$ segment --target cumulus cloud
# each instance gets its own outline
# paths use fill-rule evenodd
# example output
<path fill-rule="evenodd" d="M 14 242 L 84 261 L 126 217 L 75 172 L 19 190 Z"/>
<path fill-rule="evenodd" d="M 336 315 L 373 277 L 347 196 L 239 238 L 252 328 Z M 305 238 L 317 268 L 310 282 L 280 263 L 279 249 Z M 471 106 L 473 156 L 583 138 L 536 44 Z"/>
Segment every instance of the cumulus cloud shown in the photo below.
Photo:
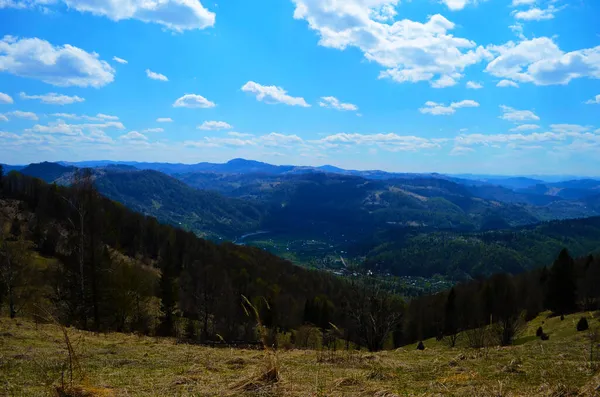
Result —
<path fill-rule="evenodd" d="M 7 94 L 0 92 L 0 104 L 11 104 L 14 102 L 12 98 L 12 97 Z"/>
<path fill-rule="evenodd" d="M 174 121 L 170 118 L 157 118 L 156 121 L 160 123 L 165 123 L 172 122 Z"/>
<path fill-rule="evenodd" d="M 519 86 L 516 82 L 509 80 L 504 79 L 499 82 L 497 82 L 499 83 L 495 86 L 503 88 L 510 87 L 518 88 Z"/>
<path fill-rule="evenodd" d="M 472 81 L 468 81 L 466 84 L 466 88 L 471 89 L 482 89 L 483 87 L 483 85 L 481 83 Z"/>
<path fill-rule="evenodd" d="M 128 61 L 122 58 L 120 58 L 115 56 L 114 55 L 112 59 L 116 62 L 120 63 L 121 64 L 128 64 Z"/>
<path fill-rule="evenodd" d="M 115 72 L 113 68 L 105 61 L 99 59 L 99 55 L 95 53 L 89 53 L 77 47 L 67 44 L 63 46 L 54 46 L 47 41 L 36 38 L 19 38 L 11 36 L 5 36 L 0 41 L 0 72 L 5 72 L 22 77 L 37 79 L 52 85 L 59 86 L 101 87 L 113 81 Z"/>
<path fill-rule="evenodd" d="M 229 124 L 225 122 L 221 121 L 206 121 L 197 127 L 197 128 L 201 130 L 217 130 L 232 129 L 233 127 Z"/>
<path fill-rule="evenodd" d="M 537 121 L 541 119 L 531 111 L 527 110 L 517 110 L 509 106 L 501 105 L 500 107 L 503 113 L 503 115 L 499 118 L 509 121 L 516 122 L 533 121 Z"/>
<path fill-rule="evenodd" d="M 296 135 L 289 135 L 273 132 L 267 135 L 264 135 L 257 139 L 258 143 L 268 147 L 290 147 L 290 146 L 303 143 L 303 139 Z"/>
<path fill-rule="evenodd" d="M 373 16 L 385 5 L 396 6 L 399 0 L 356 0 L 334 1 L 310 0 L 293 0 L 296 6 L 293 18 L 307 21 L 309 28 L 319 33 L 321 46 L 342 50 L 352 47 L 358 48 L 367 60 L 377 63 L 385 69 L 380 74 L 380 78 L 389 78 L 399 83 L 410 82 L 429 81 L 432 86 L 440 88 L 454 85 L 463 75 L 465 68 L 491 56 L 487 50 L 468 39 L 457 37 L 450 33 L 456 25 L 438 13 L 431 16 L 423 23 L 406 19 L 390 23 L 381 21 Z M 467 1 L 444 1 L 455 9 L 462 8 Z"/>
<path fill-rule="evenodd" d="M 477 0 L 439 0 L 441 1 L 439 2 L 444 4 L 452 11 L 462 10 L 466 5 L 472 3 L 476 3 Z"/>
<path fill-rule="evenodd" d="M 136 131 L 131 131 L 126 134 L 120 136 L 119 139 L 131 141 L 144 141 L 148 139 L 146 136 Z"/>
<path fill-rule="evenodd" d="M 514 7 L 524 5 L 529 5 L 536 4 L 534 3 L 538 0 L 513 0 L 512 2 L 512 6 Z"/>
<path fill-rule="evenodd" d="M 463 100 L 459 102 L 454 102 L 447 106 L 443 104 L 438 103 L 431 101 L 426 102 L 424 107 L 420 108 L 419 111 L 424 114 L 439 115 L 450 115 L 455 113 L 457 109 L 461 108 L 470 107 L 478 107 L 480 106 L 478 102 L 471 100 Z"/>
<path fill-rule="evenodd" d="M 519 82 L 541 85 L 567 84 L 573 79 L 586 77 L 600 79 L 600 46 L 564 53 L 554 42 L 552 38 L 540 37 L 529 40 L 524 40 L 518 43 L 510 42 L 500 46 L 489 46 L 488 50 L 496 56 L 487 66 L 485 70 L 494 76 Z"/>
<path fill-rule="evenodd" d="M 585 102 L 585 104 L 600 104 L 600 95 L 596 95 L 595 97 Z"/>
<path fill-rule="evenodd" d="M 192 94 L 186 94 L 179 98 L 174 102 L 173 107 L 199 108 L 212 108 L 216 106 L 216 104 L 210 101 L 204 97 L 200 95 Z"/>
<path fill-rule="evenodd" d="M 284 104 L 292 106 L 311 107 L 302 97 L 293 97 L 287 94 L 287 91 L 280 87 L 276 86 L 265 86 L 249 80 L 242 88 L 242 91 L 252 93 L 256 95 L 257 100 L 265 102 L 269 104 Z"/>
<path fill-rule="evenodd" d="M 134 19 L 149 23 L 159 24 L 168 29 L 178 32 L 182 32 L 186 30 L 203 29 L 214 26 L 216 15 L 204 7 L 200 0 L 110 0 L 106 1 L 90 0 L 61 0 L 70 8 L 83 13 L 88 12 L 95 15 L 104 16 L 114 21 Z M 39 5 L 50 6 L 59 2 L 58 0 L 0 0 L 0 8 L 4 5 L 23 8 Z"/>
<path fill-rule="evenodd" d="M 148 78 L 155 80 L 163 81 L 165 82 L 169 81 L 167 77 L 167 76 L 164 75 L 159 73 L 154 72 L 148 69 L 145 70 L 147 71 L 145 71 Z"/>
<path fill-rule="evenodd" d="M 342 111 L 356 111 L 359 109 L 356 105 L 349 103 L 343 103 L 339 101 L 336 97 L 330 96 L 328 97 L 322 97 L 320 103 L 319 101 L 319 106 L 329 108 L 331 108 Z"/>
<path fill-rule="evenodd" d="M 42 95 L 28 95 L 22 91 L 20 94 L 20 98 L 27 100 L 40 100 L 42 103 L 56 105 L 64 105 L 82 102 L 86 100 L 78 96 L 70 96 L 54 93 L 50 93 Z"/>

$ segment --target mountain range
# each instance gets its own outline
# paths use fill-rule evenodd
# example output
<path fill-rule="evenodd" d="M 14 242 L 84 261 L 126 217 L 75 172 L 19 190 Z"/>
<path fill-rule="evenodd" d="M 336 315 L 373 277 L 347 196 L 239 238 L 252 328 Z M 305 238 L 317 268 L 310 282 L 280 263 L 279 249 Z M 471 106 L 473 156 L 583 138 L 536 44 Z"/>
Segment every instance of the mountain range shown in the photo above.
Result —
<path fill-rule="evenodd" d="M 430 276 L 437 273 L 456 278 L 502 270 L 526 269 L 539 264 L 538 259 L 554 256 L 562 238 L 548 237 L 552 228 L 542 228 L 532 235 L 527 227 L 548 221 L 600 216 L 600 180 L 582 179 L 551 182 L 525 177 L 489 177 L 476 179 L 438 174 L 408 174 L 379 171 L 352 171 L 330 166 L 316 167 L 278 166 L 239 158 L 224 164 L 202 163 L 192 165 L 124 162 L 45 163 L 33 164 L 16 169 L 24 174 L 40 178 L 50 183 L 69 184 L 74 171 L 82 167 L 92 167 L 97 188 L 104 195 L 134 210 L 188 230 L 211 240 L 228 240 L 260 247 L 302 264 L 319 267 L 338 268 L 352 264 L 365 265 L 374 270 L 400 275 Z M 520 239 L 516 249 L 505 244 L 488 244 L 490 236 L 505 230 L 528 237 Z M 503 262 L 479 263 L 470 259 L 468 269 L 461 268 L 464 257 L 477 253 L 483 261 L 501 251 Z M 582 247 L 582 254 L 600 247 L 592 237 Z M 539 255 L 522 254 L 527 248 L 523 241 L 538 247 Z M 423 246 L 427 247 L 427 255 L 423 256 Z"/>

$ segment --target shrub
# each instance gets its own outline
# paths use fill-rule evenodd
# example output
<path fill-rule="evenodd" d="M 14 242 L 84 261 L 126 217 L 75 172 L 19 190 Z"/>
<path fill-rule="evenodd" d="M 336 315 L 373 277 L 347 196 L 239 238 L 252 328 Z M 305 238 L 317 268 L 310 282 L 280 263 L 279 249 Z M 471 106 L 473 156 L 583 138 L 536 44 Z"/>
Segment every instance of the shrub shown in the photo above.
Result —
<path fill-rule="evenodd" d="M 548 334 L 544 333 L 542 333 L 542 335 L 540 337 L 542 341 L 546 341 L 550 339 L 548 338 L 550 338 Z"/>
<path fill-rule="evenodd" d="M 425 347 L 422 341 L 421 340 L 417 346 L 417 349 L 420 350 L 424 350 L 425 348 Z"/>
<path fill-rule="evenodd" d="M 584 317 L 583 317 L 578 321 L 577 326 L 577 331 L 584 331 L 589 329 L 589 327 L 587 319 Z"/>
<path fill-rule="evenodd" d="M 535 336 L 540 337 L 544 334 L 543 329 L 541 326 L 537 329 L 536 334 L 537 335 Z"/>

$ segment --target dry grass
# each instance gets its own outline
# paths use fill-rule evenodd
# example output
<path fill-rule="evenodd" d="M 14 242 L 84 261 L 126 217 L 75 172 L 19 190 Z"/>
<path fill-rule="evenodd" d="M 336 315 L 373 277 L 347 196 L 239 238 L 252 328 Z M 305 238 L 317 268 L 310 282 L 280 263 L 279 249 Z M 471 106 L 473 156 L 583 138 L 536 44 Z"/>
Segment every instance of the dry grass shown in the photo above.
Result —
<path fill-rule="evenodd" d="M 86 332 L 70 329 L 69 333 L 85 376 L 64 396 L 354 396 L 394 397 L 399 396 L 600 396 L 600 375 L 592 371 L 589 364 L 589 343 L 584 334 L 574 331 L 579 315 L 568 316 L 561 322 L 559 318 L 546 319 L 541 317 L 531 322 L 526 332 L 513 347 L 475 350 L 464 347 L 449 348 L 442 342 L 427 339 L 425 351 L 417 351 L 415 346 L 377 353 L 337 351 L 329 360 L 318 360 L 318 352 L 307 350 L 277 351 L 276 364 L 269 363 L 264 351 L 199 347 L 191 345 L 177 344 L 175 340 L 120 334 L 96 335 Z M 65 355 L 61 329 L 54 325 L 36 325 L 28 320 L 0 318 L 0 395 L 15 396 L 56 396 Z M 535 337 L 535 331 L 543 323 L 544 331 L 550 334 L 550 340 L 543 342 Z M 600 326 L 598 319 L 592 319 L 589 325 Z M 271 369 L 274 365 L 279 369 L 275 373 Z"/>

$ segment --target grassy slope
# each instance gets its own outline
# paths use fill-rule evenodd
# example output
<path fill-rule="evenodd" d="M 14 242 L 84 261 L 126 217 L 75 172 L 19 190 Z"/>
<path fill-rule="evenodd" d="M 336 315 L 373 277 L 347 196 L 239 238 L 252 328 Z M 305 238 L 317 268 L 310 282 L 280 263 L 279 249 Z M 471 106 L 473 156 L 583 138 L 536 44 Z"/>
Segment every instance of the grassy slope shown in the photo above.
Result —
<path fill-rule="evenodd" d="M 278 351 L 282 382 L 268 392 L 253 395 L 308 396 L 504 396 L 563 396 L 568 391 L 586 392 L 582 396 L 598 395 L 594 388 L 600 385 L 600 377 L 591 373 L 587 364 L 587 343 L 583 333 L 575 333 L 575 322 L 581 315 L 571 315 L 561 322 L 558 318 L 546 319 L 541 317 L 531 322 L 523 336 L 515 347 L 474 350 L 461 347 L 450 349 L 440 342 L 424 341 L 428 348 L 422 352 L 410 346 L 396 350 L 377 353 L 339 351 L 320 360 L 318 352 L 306 350 Z M 263 365 L 264 353 L 255 350 L 215 349 L 176 343 L 172 340 L 120 334 L 96 335 L 82 331 L 68 330 L 87 377 L 81 384 L 97 390 L 97 395 L 136 396 L 192 396 L 244 395 L 231 386 L 252 375 Z M 26 320 L 12 321 L 4 317 L 0 319 L 0 394 L 19 396 L 48 396 L 48 387 L 43 386 L 44 372 L 50 381 L 57 379 L 59 366 L 65 356 L 60 329 L 52 325 L 38 325 Z M 543 320 L 545 332 L 551 335 L 550 341 L 542 342 L 532 336 Z M 590 323 L 599 326 L 597 318 Z"/>

